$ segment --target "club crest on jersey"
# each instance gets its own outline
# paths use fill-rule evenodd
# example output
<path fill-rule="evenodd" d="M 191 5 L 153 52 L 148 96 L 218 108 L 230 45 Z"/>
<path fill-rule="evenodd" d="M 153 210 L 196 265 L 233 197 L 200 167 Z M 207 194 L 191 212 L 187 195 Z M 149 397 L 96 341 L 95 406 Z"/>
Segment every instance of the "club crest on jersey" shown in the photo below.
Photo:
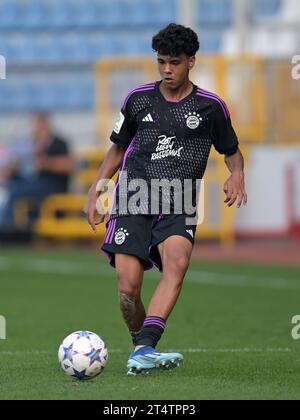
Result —
<path fill-rule="evenodd" d="M 187 118 L 186 124 L 187 122 L 187 127 L 194 130 L 195 129 L 196 129 L 199 127 L 200 123 L 203 119 L 201 118 L 200 114 L 199 114 L 195 112 L 191 113 L 191 112 L 187 115 L 185 115 L 186 120 Z"/>
<path fill-rule="evenodd" d="M 126 240 L 129 235 L 129 234 L 127 230 L 123 228 L 119 228 L 115 234 L 115 243 L 118 245 L 122 245 Z"/>

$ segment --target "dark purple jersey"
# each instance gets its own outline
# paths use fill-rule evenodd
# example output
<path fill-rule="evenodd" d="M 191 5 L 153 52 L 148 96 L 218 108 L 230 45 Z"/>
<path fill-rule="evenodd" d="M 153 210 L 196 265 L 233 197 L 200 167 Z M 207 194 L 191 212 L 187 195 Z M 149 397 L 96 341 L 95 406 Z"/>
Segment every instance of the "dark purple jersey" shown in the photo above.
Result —
<path fill-rule="evenodd" d="M 122 199 L 128 203 L 131 197 L 139 195 L 133 185 L 140 185 L 134 180 L 142 180 L 149 188 L 147 197 L 142 197 L 140 192 L 138 211 L 133 214 L 156 214 L 157 210 L 153 211 L 154 201 L 159 203 L 159 214 L 165 213 L 161 207 L 164 198 L 163 193 L 157 194 L 150 191 L 153 181 L 168 181 L 181 182 L 182 187 L 187 179 L 193 183 L 193 205 L 196 199 L 196 181 L 203 178 L 212 144 L 220 154 L 231 155 L 237 151 L 238 145 L 237 137 L 231 123 L 229 111 L 224 101 L 215 94 L 202 89 L 194 85 L 192 93 L 179 102 L 167 101 L 160 92 L 159 86 L 161 82 L 155 82 L 135 89 L 127 97 L 121 111 L 119 119 L 111 136 L 112 141 L 127 148 L 115 193 L 115 215 L 123 215 L 128 214 L 128 209 L 124 210 L 120 204 Z M 171 214 L 174 210 L 174 205 L 178 197 L 171 192 Z M 121 182 L 125 175 L 127 179 L 126 185 Z"/>

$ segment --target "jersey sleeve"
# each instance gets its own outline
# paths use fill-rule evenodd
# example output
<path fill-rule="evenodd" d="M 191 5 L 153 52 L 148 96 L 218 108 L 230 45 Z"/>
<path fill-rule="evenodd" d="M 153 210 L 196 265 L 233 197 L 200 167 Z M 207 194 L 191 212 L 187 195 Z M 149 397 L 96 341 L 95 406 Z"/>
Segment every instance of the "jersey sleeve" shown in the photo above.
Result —
<path fill-rule="evenodd" d="M 232 126 L 230 115 L 225 103 L 221 102 L 216 104 L 216 108 L 214 112 L 212 131 L 213 143 L 216 150 L 221 154 L 228 155 L 232 155 L 237 151 L 239 143 L 237 136 Z"/>
<path fill-rule="evenodd" d="M 131 101 L 129 100 L 123 107 L 116 122 L 114 129 L 111 135 L 110 140 L 116 144 L 120 145 L 124 147 L 128 147 L 132 140 L 135 134 L 135 124 L 134 120 L 131 115 L 130 110 Z"/>

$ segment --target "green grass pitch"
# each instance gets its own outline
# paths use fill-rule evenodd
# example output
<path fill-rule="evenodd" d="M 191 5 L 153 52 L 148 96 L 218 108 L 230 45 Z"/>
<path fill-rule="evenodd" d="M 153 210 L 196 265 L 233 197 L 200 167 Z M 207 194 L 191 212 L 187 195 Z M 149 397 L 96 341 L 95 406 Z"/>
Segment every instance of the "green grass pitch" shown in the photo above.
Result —
<path fill-rule="evenodd" d="M 187 275 L 181 297 L 167 324 L 167 328 L 158 348 L 164 351 L 172 349 L 183 352 L 184 362 L 179 369 L 150 376 L 130 377 L 126 376 L 126 362 L 132 347 L 127 331 L 120 316 L 114 270 L 109 267 L 104 258 L 91 252 L 73 251 L 33 251 L 21 250 L 0 250 L 0 315 L 5 316 L 7 324 L 7 340 L 0 340 L 0 399 L 66 399 L 131 400 L 238 399 L 300 399 L 300 342 L 292 339 L 292 317 L 300 314 L 299 296 L 300 290 L 300 269 L 236 264 L 193 262 Z M 96 332 L 106 341 L 109 352 L 109 361 L 103 373 L 92 381 L 78 382 L 66 376 L 58 365 L 57 352 L 62 339 L 71 332 L 86 329 Z M 153 270 L 145 275 L 143 297 L 146 305 L 159 279 L 158 271 Z"/>

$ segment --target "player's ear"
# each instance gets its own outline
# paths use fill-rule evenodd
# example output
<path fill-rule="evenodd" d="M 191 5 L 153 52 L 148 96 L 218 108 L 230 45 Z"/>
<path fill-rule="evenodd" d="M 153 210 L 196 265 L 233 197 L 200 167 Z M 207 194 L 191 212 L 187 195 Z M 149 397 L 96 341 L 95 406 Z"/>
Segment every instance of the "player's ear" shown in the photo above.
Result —
<path fill-rule="evenodd" d="M 196 60 L 196 58 L 197 57 L 193 56 L 189 58 L 189 69 L 192 70 L 194 68 Z"/>

